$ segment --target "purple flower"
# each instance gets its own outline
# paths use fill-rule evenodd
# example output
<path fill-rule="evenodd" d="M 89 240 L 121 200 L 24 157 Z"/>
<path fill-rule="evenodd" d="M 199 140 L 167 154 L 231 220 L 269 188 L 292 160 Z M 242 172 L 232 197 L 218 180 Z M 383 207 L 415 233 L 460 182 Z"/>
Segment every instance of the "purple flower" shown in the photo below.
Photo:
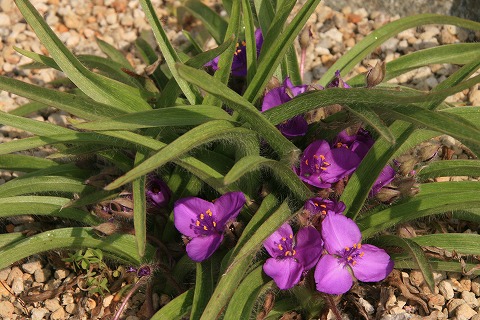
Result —
<path fill-rule="evenodd" d="M 284 81 L 282 86 L 274 88 L 266 93 L 262 105 L 262 112 L 292 100 L 292 98 L 306 91 L 308 87 L 307 85 L 295 86 L 294 87 L 288 76 Z M 305 135 L 308 129 L 308 125 L 302 114 L 285 121 L 277 126 L 283 135 L 288 138 L 291 138 Z"/>
<path fill-rule="evenodd" d="M 368 196 L 372 197 L 376 195 L 380 190 L 383 187 L 388 184 L 394 179 L 395 175 L 396 174 L 394 169 L 390 166 L 385 166 L 387 167 L 384 167 L 371 189 Z"/>
<path fill-rule="evenodd" d="M 347 148 L 354 152 L 362 159 L 363 159 L 369 150 L 373 145 L 375 141 L 373 139 L 368 131 L 361 128 L 353 135 L 349 135 L 346 130 L 341 131 L 337 136 L 333 145 L 338 148 L 343 147 Z"/>
<path fill-rule="evenodd" d="M 367 244 L 361 245 L 361 233 L 358 227 L 354 221 L 342 215 L 327 215 L 322 224 L 322 237 L 324 241 L 324 247 L 328 254 L 323 255 L 320 259 L 316 267 L 314 275 L 317 290 L 329 294 L 342 294 L 348 291 L 353 284 L 353 278 L 351 272 L 358 280 L 366 282 L 374 282 L 384 280 L 393 269 L 394 264 L 390 257 L 384 250 L 372 245 Z"/>
<path fill-rule="evenodd" d="M 342 214 L 346 207 L 342 201 L 338 202 L 334 200 L 324 199 L 320 197 L 315 197 L 307 200 L 304 206 L 304 210 L 308 211 L 311 215 L 315 215 L 320 214 L 324 216 L 328 214 Z"/>
<path fill-rule="evenodd" d="M 340 72 L 338 69 L 335 73 L 335 77 L 328 85 L 327 83 L 327 88 L 352 88 L 346 83 L 345 83 L 341 77 Z"/>
<path fill-rule="evenodd" d="M 146 188 L 146 193 L 147 201 L 154 206 L 161 207 L 165 206 L 169 203 L 171 196 L 171 191 L 166 183 L 161 179 L 154 176 L 149 176 Z"/>
<path fill-rule="evenodd" d="M 212 203 L 196 197 L 191 197 L 183 198 L 175 202 L 174 207 L 174 221 L 175 227 L 190 240 L 186 246 L 187 255 L 196 262 L 200 262 L 210 257 L 220 245 L 223 239 L 224 230 L 227 223 L 235 219 L 246 201 L 244 194 L 240 192 L 230 192 L 223 195 Z"/>
<path fill-rule="evenodd" d="M 300 168 L 298 173 L 300 178 L 305 182 L 313 186 L 320 188 L 327 188 L 331 186 L 331 184 L 337 182 L 354 171 L 360 162 L 361 160 L 357 154 L 346 148 L 331 148 L 328 142 L 324 140 L 317 140 L 312 143 L 305 149 L 301 158 Z"/>
<path fill-rule="evenodd" d="M 247 45 L 245 41 L 241 41 L 236 44 L 236 48 L 234 54 L 231 70 L 233 76 L 238 77 L 245 77 L 247 74 L 247 64 L 246 45 Z M 257 58 L 259 54 L 263 43 L 263 36 L 261 30 L 257 29 L 255 32 Z M 210 67 L 214 70 L 218 70 L 218 65 L 219 57 L 216 57 L 204 66 Z"/>
<path fill-rule="evenodd" d="M 313 267 L 317 262 L 323 250 L 322 242 L 319 231 L 312 227 L 305 227 L 300 229 L 294 238 L 291 226 L 286 222 L 281 227 L 265 240 L 263 244 L 268 253 L 270 254 L 271 258 L 267 259 L 263 267 L 264 272 L 273 279 L 280 289 L 287 289 L 291 288 L 299 282 L 303 273 Z"/>

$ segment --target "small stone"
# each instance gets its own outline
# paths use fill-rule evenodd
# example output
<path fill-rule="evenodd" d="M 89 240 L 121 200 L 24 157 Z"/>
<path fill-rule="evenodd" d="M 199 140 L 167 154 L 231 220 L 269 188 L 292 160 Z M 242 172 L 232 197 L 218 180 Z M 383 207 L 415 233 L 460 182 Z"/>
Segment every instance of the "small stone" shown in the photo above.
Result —
<path fill-rule="evenodd" d="M 428 86 L 429 88 L 433 88 L 437 86 L 438 85 L 438 81 L 436 77 L 434 76 L 432 76 L 428 78 L 425 81 L 425 82 Z"/>
<path fill-rule="evenodd" d="M 462 304 L 455 309 L 455 313 L 458 319 L 470 319 L 474 316 L 477 315 L 477 312 L 471 308 L 468 304 Z"/>
<path fill-rule="evenodd" d="M 461 285 L 464 289 L 464 291 L 471 291 L 471 283 L 472 283 L 471 279 L 467 278 L 463 278 L 465 279 L 461 279 L 460 282 Z"/>
<path fill-rule="evenodd" d="M 23 278 L 15 278 L 11 286 L 12 291 L 17 295 L 23 292 L 24 290 Z"/>
<path fill-rule="evenodd" d="M 445 305 L 445 301 L 446 301 L 443 295 L 439 294 L 435 294 L 435 295 L 430 296 L 428 300 L 428 306 L 433 309 L 436 309 L 441 311 L 443 306 Z"/>
<path fill-rule="evenodd" d="M 31 312 L 31 320 L 43 320 L 45 316 L 49 311 L 47 309 L 43 308 L 33 308 Z"/>
<path fill-rule="evenodd" d="M 73 303 L 71 304 L 69 304 L 65 306 L 65 311 L 70 314 L 72 314 L 76 313 L 78 309 L 77 304 Z"/>
<path fill-rule="evenodd" d="M 62 305 L 66 305 L 71 304 L 75 302 L 74 298 L 71 292 L 67 292 L 63 294 L 62 293 L 61 299 L 61 303 Z"/>
<path fill-rule="evenodd" d="M 397 48 L 397 46 L 399 42 L 399 40 L 395 38 L 390 38 L 381 45 L 381 49 L 384 51 L 388 51 L 395 52 Z"/>
<path fill-rule="evenodd" d="M 13 316 L 14 309 L 14 305 L 9 301 L 0 301 L 0 317 L 1 319 L 5 319 L 9 318 Z"/>
<path fill-rule="evenodd" d="M 51 272 L 50 269 L 43 268 L 45 269 L 40 269 L 35 271 L 34 273 L 35 281 L 41 283 L 42 283 L 46 282 L 49 277 L 51 276 Z"/>
<path fill-rule="evenodd" d="M 332 39 L 334 41 L 339 43 L 342 42 L 343 38 L 343 34 L 338 30 L 334 28 L 332 28 L 324 33 L 324 35 L 328 38 Z"/>
<path fill-rule="evenodd" d="M 480 87 L 479 85 L 475 85 L 477 86 L 472 87 L 468 95 L 469 101 L 473 106 L 480 106 Z"/>
<path fill-rule="evenodd" d="M 20 269 L 20 268 L 16 266 L 11 269 L 11 270 L 6 281 L 8 285 L 12 285 L 14 279 L 18 278 L 22 279 L 23 277 L 23 273 Z"/>
<path fill-rule="evenodd" d="M 410 283 L 415 286 L 418 287 L 424 282 L 424 277 L 421 271 L 417 270 L 412 270 L 410 274 Z"/>
<path fill-rule="evenodd" d="M 451 44 L 456 42 L 457 40 L 457 38 L 448 31 L 449 30 L 443 29 L 440 34 L 439 38 L 439 42 L 442 44 Z"/>
<path fill-rule="evenodd" d="M 53 298 L 55 299 L 49 299 L 45 300 L 44 305 L 49 311 L 53 312 L 61 308 L 61 306 L 58 300 L 59 299 Z"/>
<path fill-rule="evenodd" d="M 478 277 L 476 278 L 474 278 L 471 283 L 471 290 L 477 297 L 480 296 L 480 278 Z"/>
<path fill-rule="evenodd" d="M 1 14 L 0 12 L 0 27 L 10 27 L 11 25 L 11 20 L 8 14 L 2 12 Z"/>
<path fill-rule="evenodd" d="M 33 273 L 37 270 L 40 270 L 42 267 L 42 265 L 40 261 L 37 260 L 22 264 L 22 266 L 21 266 L 23 270 L 24 271 L 29 274 L 35 274 Z"/>
<path fill-rule="evenodd" d="M 9 267 L 5 268 L 0 270 L 0 280 L 2 281 L 6 281 L 10 272 L 11 272 L 11 268 Z"/>
<path fill-rule="evenodd" d="M 371 315 L 372 314 L 375 312 L 375 308 L 366 300 L 362 298 L 359 298 L 358 303 L 362 306 L 366 313 Z"/>
<path fill-rule="evenodd" d="M 86 299 L 85 305 L 85 309 L 88 311 L 93 310 L 96 306 L 96 301 L 90 298 L 87 301 Z"/>
<path fill-rule="evenodd" d="M 475 308 L 479 306 L 479 303 L 473 292 L 468 291 L 464 291 L 461 293 L 461 297 L 471 308 Z"/>
<path fill-rule="evenodd" d="M 477 314 L 473 316 L 470 320 L 480 320 L 480 313 L 477 313 Z"/>
<path fill-rule="evenodd" d="M 453 298 L 454 296 L 454 291 L 451 282 L 448 280 L 442 280 L 439 284 L 438 286 L 440 294 L 442 294 L 443 295 L 445 299 L 449 300 Z"/>
<path fill-rule="evenodd" d="M 110 295 L 106 296 L 103 300 L 103 307 L 106 308 L 110 305 L 113 300 L 114 296 L 113 295 Z"/>
<path fill-rule="evenodd" d="M 61 320 L 65 319 L 65 314 L 66 316 L 65 310 L 63 308 L 59 308 L 50 315 L 50 319 L 53 320 Z"/>
<path fill-rule="evenodd" d="M 70 273 L 70 271 L 65 269 L 58 269 L 54 272 L 54 276 L 56 280 L 57 279 L 61 280 L 66 278 Z"/>
<path fill-rule="evenodd" d="M 450 316 L 454 314 L 453 313 L 457 307 L 466 303 L 463 299 L 451 299 L 447 304 L 447 309 Z"/>

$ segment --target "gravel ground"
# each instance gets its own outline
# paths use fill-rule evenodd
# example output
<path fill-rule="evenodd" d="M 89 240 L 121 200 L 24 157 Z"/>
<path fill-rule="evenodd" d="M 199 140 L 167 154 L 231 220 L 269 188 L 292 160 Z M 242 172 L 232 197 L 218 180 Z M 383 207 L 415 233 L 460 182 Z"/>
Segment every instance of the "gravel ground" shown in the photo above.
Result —
<path fill-rule="evenodd" d="M 59 265 L 44 257 L 34 257 L 0 271 L 0 319 L 92 319 L 107 316 L 112 313 L 117 303 L 114 292 L 101 299 L 90 298 L 76 285 L 70 286 L 75 277 L 70 269 Z M 374 286 L 362 286 L 363 294 L 354 302 L 367 318 L 388 319 L 465 319 L 480 320 L 480 278 L 456 273 L 435 273 L 436 285 L 434 292 L 429 290 L 418 270 L 404 272 L 396 272 L 386 281 L 388 285 L 376 288 L 375 296 L 368 293 Z M 32 2 L 60 38 L 74 53 L 103 55 L 94 40 L 98 37 L 121 49 L 138 73 L 142 73 L 145 67 L 136 55 L 132 44 L 142 31 L 150 30 L 138 1 L 116 0 L 33 0 Z M 365 9 L 351 10 L 348 6 L 339 11 L 321 5 L 308 21 L 314 32 L 314 39 L 308 47 L 304 79 L 306 83 L 314 82 L 343 54 L 372 31 L 397 18 L 378 11 L 368 13 Z M 11 0 L 0 0 L 0 74 L 43 86 L 60 76 L 59 72 L 48 70 L 22 70 L 17 66 L 30 62 L 28 58 L 23 57 L 14 51 L 13 46 L 43 54 L 47 53 L 23 19 Z M 390 61 L 402 55 L 419 49 L 462 41 L 480 41 L 480 35 L 450 26 L 432 26 L 404 31 L 381 46 L 355 69 L 355 73 L 361 73 L 380 60 Z M 406 84 L 421 90 L 430 90 L 457 68 L 446 65 L 431 65 L 398 77 L 390 82 Z M 180 5 L 180 1 L 151 0 L 166 28 L 169 37 L 176 45 L 185 41 L 175 17 L 169 14 Z M 480 105 L 480 92 L 477 86 L 450 97 L 448 101 L 468 105 Z M 68 115 L 53 109 L 49 109 L 29 116 L 34 119 L 67 125 Z M 142 303 L 145 299 L 143 293 L 139 293 L 132 300 L 124 319 L 143 319 Z M 0 110 L 9 111 L 26 102 L 26 99 L 4 92 L 0 92 Z M 33 289 L 37 292 L 58 289 L 56 293 L 41 301 L 27 302 L 19 298 Z M 29 134 L 4 125 L 0 130 L 0 141 L 5 142 L 13 139 L 25 137 Z M 468 157 L 455 141 L 446 136 L 439 140 L 443 145 L 456 146 L 455 157 L 463 158 Z M 16 172 L 0 171 L 0 185 L 17 176 Z M 6 229 L 22 232 L 23 224 L 13 221 L 7 221 Z M 154 308 L 168 301 L 168 297 L 154 296 Z M 358 315 L 352 316 L 346 311 L 345 318 L 353 319 L 365 318 Z M 479 232 L 477 228 L 465 228 L 460 232 Z M 36 154 L 48 154 L 49 150 L 38 150 Z"/>

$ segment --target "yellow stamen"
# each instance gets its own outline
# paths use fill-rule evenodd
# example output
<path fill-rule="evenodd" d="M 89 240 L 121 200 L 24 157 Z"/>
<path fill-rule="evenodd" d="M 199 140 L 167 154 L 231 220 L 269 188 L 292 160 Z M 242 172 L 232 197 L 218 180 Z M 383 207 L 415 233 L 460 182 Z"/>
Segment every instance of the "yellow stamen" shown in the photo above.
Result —
<path fill-rule="evenodd" d="M 283 241 L 286 241 L 286 238 L 284 237 L 283 236 L 281 240 Z"/>
<path fill-rule="evenodd" d="M 362 243 L 358 243 L 357 246 L 358 249 L 360 249 L 362 245 L 360 244 Z"/>
<path fill-rule="evenodd" d="M 308 159 L 305 160 L 305 165 L 309 166 L 308 165 Z"/>
<path fill-rule="evenodd" d="M 213 223 L 212 223 L 215 228 L 217 225 L 217 224 L 214 220 Z"/>
<path fill-rule="evenodd" d="M 241 44 L 244 46 L 246 46 L 246 41 L 242 41 Z"/>
<path fill-rule="evenodd" d="M 361 257 L 365 256 L 364 255 L 364 252 L 362 252 L 358 255 Z"/>
<path fill-rule="evenodd" d="M 209 208 L 206 212 L 209 216 L 212 216 L 213 213 L 212 212 Z"/>
<path fill-rule="evenodd" d="M 280 244 L 278 244 L 278 249 L 282 251 L 283 251 L 283 246 Z"/>
<path fill-rule="evenodd" d="M 317 208 L 319 205 L 319 204 L 315 202 L 314 204 Z"/>
<path fill-rule="evenodd" d="M 198 219 L 195 224 L 197 225 L 195 226 L 200 226 L 200 222 Z"/>
<path fill-rule="evenodd" d="M 290 251 L 286 251 L 285 254 L 285 256 L 290 256 L 291 254 L 291 252 Z"/>
<path fill-rule="evenodd" d="M 208 229 L 205 225 L 203 228 L 206 232 Z"/>
<path fill-rule="evenodd" d="M 352 264 L 352 266 L 355 266 L 357 262 L 355 261 L 353 261 Z"/>
<path fill-rule="evenodd" d="M 296 250 L 293 250 L 292 256 L 293 255 L 297 254 L 296 253 Z"/>
<path fill-rule="evenodd" d="M 321 204 L 320 207 L 324 208 L 328 207 L 324 204 Z"/>
<path fill-rule="evenodd" d="M 328 168 L 324 167 L 319 168 L 324 171 L 327 170 L 327 169 Z"/>
<path fill-rule="evenodd" d="M 203 213 L 201 214 L 200 215 L 200 219 L 203 220 L 204 218 L 205 217 Z"/>
<path fill-rule="evenodd" d="M 350 248 L 349 247 L 345 247 L 345 251 L 348 251 L 346 252 L 350 251 Z"/>
<path fill-rule="evenodd" d="M 322 161 L 326 160 L 325 159 L 325 156 L 321 155 L 319 156 Z"/>
<path fill-rule="evenodd" d="M 349 261 L 351 261 L 353 259 L 350 255 L 347 259 Z"/>
<path fill-rule="evenodd" d="M 293 234 L 290 234 L 289 237 L 291 240 L 293 238 Z"/>

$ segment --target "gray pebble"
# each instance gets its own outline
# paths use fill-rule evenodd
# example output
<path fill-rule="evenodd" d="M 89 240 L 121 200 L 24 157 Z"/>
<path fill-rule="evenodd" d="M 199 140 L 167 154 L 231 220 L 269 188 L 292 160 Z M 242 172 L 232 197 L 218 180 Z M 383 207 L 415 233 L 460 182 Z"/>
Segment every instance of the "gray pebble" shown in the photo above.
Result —
<path fill-rule="evenodd" d="M 12 285 L 14 279 L 18 278 L 22 279 L 23 275 L 23 273 L 20 269 L 20 268 L 16 266 L 11 269 L 11 270 L 6 281 L 8 285 Z"/>
<path fill-rule="evenodd" d="M 44 319 L 44 318 L 49 311 L 47 309 L 43 308 L 33 308 L 31 312 L 31 320 L 40 320 Z"/>
<path fill-rule="evenodd" d="M 452 299 L 454 296 L 454 291 L 451 282 L 447 280 L 444 280 L 440 282 L 438 286 L 440 294 L 441 294 L 448 300 Z"/>
<path fill-rule="evenodd" d="M 44 268 L 45 269 L 40 269 L 35 271 L 34 273 L 35 281 L 41 283 L 42 283 L 46 282 L 51 275 L 51 273 L 50 269 Z"/>
<path fill-rule="evenodd" d="M 52 298 L 54 299 L 48 299 L 44 301 L 44 305 L 49 311 L 53 312 L 61 308 L 61 306 L 57 298 Z"/>
<path fill-rule="evenodd" d="M 66 313 L 64 309 L 63 308 L 59 308 L 50 315 L 50 319 L 53 320 L 61 320 L 65 319 Z"/>
<path fill-rule="evenodd" d="M 18 295 L 24 291 L 24 282 L 23 278 L 15 278 L 12 283 L 11 288 L 14 293 Z"/>
<path fill-rule="evenodd" d="M 9 301 L 0 301 L 0 318 L 5 319 L 3 318 L 8 318 L 12 317 L 14 310 L 14 305 Z"/>
<path fill-rule="evenodd" d="M 458 319 L 470 319 L 474 316 L 477 315 L 477 312 L 471 308 L 468 304 L 462 304 L 455 309 L 455 313 Z"/>
<path fill-rule="evenodd" d="M 0 280 L 2 281 L 6 281 L 10 272 L 11 272 L 11 268 L 9 267 L 5 268 L 0 270 Z"/>
<path fill-rule="evenodd" d="M 473 292 L 468 291 L 464 291 L 461 293 L 461 297 L 471 308 L 475 308 L 479 306 L 479 303 Z"/>

